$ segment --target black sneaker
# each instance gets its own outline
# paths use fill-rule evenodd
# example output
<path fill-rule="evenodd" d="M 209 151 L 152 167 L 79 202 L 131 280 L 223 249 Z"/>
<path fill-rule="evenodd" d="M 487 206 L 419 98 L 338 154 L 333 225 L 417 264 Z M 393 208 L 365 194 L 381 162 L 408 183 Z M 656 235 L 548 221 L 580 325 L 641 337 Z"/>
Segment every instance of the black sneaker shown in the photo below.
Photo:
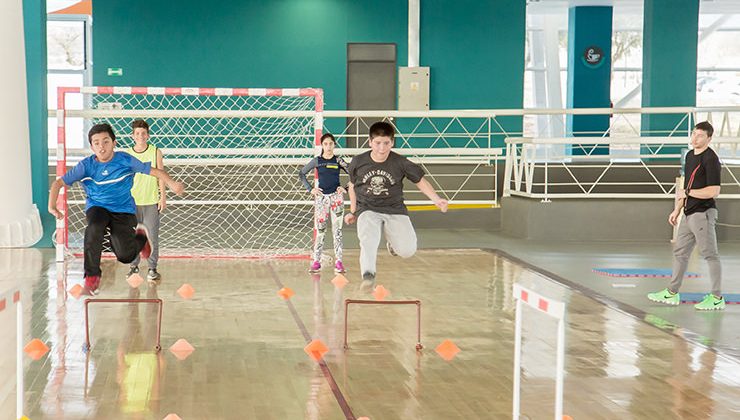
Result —
<path fill-rule="evenodd" d="M 138 266 L 131 266 L 129 271 L 126 277 L 128 278 L 129 277 L 133 275 L 139 273 L 139 269 Z"/>
<path fill-rule="evenodd" d="M 161 275 L 159 274 L 155 268 L 150 268 L 148 271 L 147 278 L 149 281 L 153 281 L 153 282 L 157 281 L 161 279 Z"/>
<path fill-rule="evenodd" d="M 375 284 L 375 273 L 366 272 L 362 275 L 363 279 L 360 285 L 360 291 L 366 293 L 372 292 L 374 288 Z"/>

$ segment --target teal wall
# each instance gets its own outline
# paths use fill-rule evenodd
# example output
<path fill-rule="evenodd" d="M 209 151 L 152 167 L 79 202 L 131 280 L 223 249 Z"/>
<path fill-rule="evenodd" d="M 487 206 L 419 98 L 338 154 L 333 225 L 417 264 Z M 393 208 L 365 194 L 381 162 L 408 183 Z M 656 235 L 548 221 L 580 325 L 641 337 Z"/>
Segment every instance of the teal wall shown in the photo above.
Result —
<path fill-rule="evenodd" d="M 48 164 L 47 115 L 48 111 L 46 77 L 47 70 L 46 45 L 46 0 L 24 0 L 23 3 L 28 105 L 32 185 L 33 191 L 32 198 L 40 213 L 45 234 L 35 247 L 49 247 L 53 245 L 51 239 L 55 226 L 54 218 L 48 213 L 48 193 L 49 187 L 48 180 L 49 168 Z"/>
<path fill-rule="evenodd" d="M 642 94 L 642 107 L 696 106 L 696 84 L 699 0 L 645 0 L 644 5 L 643 77 Z M 667 114 L 669 115 L 642 115 L 642 136 L 668 136 L 671 130 L 680 122 L 684 115 Z M 682 124 L 683 131 L 675 135 L 685 135 L 689 125 L 687 121 Z"/>
<path fill-rule="evenodd" d="M 610 98 L 612 27 L 613 8 L 609 6 L 582 6 L 569 8 L 568 34 L 567 108 L 609 108 L 611 103 Z M 567 115 L 567 136 L 598 136 L 602 133 L 608 131 L 610 120 L 609 115 Z M 602 52 L 602 60 L 597 64 L 589 64 L 584 57 L 584 53 L 593 47 L 598 47 Z M 609 154 L 609 148 L 603 144 L 591 151 L 591 154 Z M 574 155 L 586 154 L 581 148 L 571 150 Z"/>
<path fill-rule="evenodd" d="M 351 42 L 397 43 L 397 66 L 407 65 L 408 0 L 299 0 L 219 2 L 148 0 L 127 1 L 98 1 L 93 6 L 94 85 L 196 86 L 217 87 L 320 87 L 325 90 L 326 109 L 346 109 L 346 43 Z M 421 12 L 421 65 L 431 66 L 431 109 L 518 108 L 523 107 L 523 83 L 525 20 L 525 0 L 501 0 L 494 2 L 463 0 L 424 0 Z M 505 122 L 508 129 L 521 131 L 521 119 L 515 118 Z M 108 67 L 123 68 L 123 77 L 107 76 Z"/>

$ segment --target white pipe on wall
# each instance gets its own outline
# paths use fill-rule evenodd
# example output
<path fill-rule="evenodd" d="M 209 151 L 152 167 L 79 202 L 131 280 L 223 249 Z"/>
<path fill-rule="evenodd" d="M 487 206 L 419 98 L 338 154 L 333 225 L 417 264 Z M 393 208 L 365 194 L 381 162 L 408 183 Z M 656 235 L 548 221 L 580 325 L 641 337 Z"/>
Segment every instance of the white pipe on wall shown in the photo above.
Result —
<path fill-rule="evenodd" d="M 409 7 L 408 30 L 408 67 L 419 67 L 420 47 L 420 0 L 409 0 L 408 3 Z"/>
<path fill-rule="evenodd" d="M 0 44 L 4 62 L 0 69 L 0 79 L 3 83 L 3 93 L 0 97 L 0 126 L 3 130 L 0 146 L 0 196 L 4 203 L 0 207 L 0 248 L 17 247 L 27 247 L 36 243 L 43 234 L 38 210 L 32 201 L 31 171 L 29 133 L 25 46 L 24 40 L 22 0 L 0 0 Z"/>

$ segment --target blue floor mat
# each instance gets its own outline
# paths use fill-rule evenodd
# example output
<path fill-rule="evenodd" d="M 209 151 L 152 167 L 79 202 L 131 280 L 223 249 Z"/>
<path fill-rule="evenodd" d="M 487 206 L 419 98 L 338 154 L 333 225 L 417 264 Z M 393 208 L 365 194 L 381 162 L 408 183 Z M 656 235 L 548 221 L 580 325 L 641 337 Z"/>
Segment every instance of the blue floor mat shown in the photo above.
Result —
<path fill-rule="evenodd" d="M 593 271 L 598 274 L 613 277 L 629 277 L 664 278 L 670 278 L 672 274 L 672 269 L 661 269 L 639 268 L 635 269 L 615 268 L 594 268 Z M 699 273 L 687 272 L 684 278 L 695 278 L 699 277 Z"/>

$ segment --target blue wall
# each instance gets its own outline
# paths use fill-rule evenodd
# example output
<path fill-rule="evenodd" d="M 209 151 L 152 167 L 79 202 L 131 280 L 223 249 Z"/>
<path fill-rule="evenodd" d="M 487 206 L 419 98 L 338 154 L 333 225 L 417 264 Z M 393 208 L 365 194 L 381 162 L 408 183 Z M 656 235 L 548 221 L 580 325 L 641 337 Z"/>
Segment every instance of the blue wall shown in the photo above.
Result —
<path fill-rule="evenodd" d="M 47 76 L 46 19 L 46 0 L 23 0 L 27 85 L 32 185 L 33 191 L 32 198 L 39 210 L 44 231 L 42 239 L 37 243 L 35 247 L 52 247 L 51 237 L 55 227 L 54 218 L 47 212 L 49 183 L 47 120 L 47 89 L 46 80 Z"/>
<path fill-rule="evenodd" d="M 613 8 L 605 6 L 584 6 L 569 8 L 568 36 L 567 108 L 610 108 L 612 24 Z M 598 136 L 609 129 L 609 115 L 567 115 L 567 136 Z M 601 61 L 588 64 L 583 54 L 597 46 L 601 51 Z M 609 147 L 604 146 L 594 149 L 591 154 L 609 154 Z M 584 154 L 583 149 L 572 149 L 573 154 Z"/>
<path fill-rule="evenodd" d="M 96 2 L 93 7 L 94 83 L 99 85 L 239 87 L 318 87 L 325 89 L 326 109 L 346 109 L 346 43 L 351 42 L 397 43 L 397 66 L 407 65 L 408 0 L 287 0 L 223 2 L 144 0 Z M 431 67 L 431 108 L 438 109 L 522 108 L 523 104 L 523 84 L 525 21 L 525 0 L 501 0 L 494 2 L 439 0 L 424 0 L 421 12 L 421 65 Z M 108 67 L 123 68 L 123 77 L 107 76 Z M 506 123 L 508 129 L 521 130 L 521 119 L 515 118 Z"/>
<path fill-rule="evenodd" d="M 680 106 L 693 107 L 696 103 L 699 0 L 645 0 L 644 13 L 643 70 L 642 107 L 663 107 Z M 642 136 L 668 136 L 686 114 L 657 114 L 655 115 L 642 115 Z M 673 135 L 685 136 L 689 128 L 687 119 L 681 125 L 681 131 Z M 679 147 L 669 149 L 678 154 Z"/>

